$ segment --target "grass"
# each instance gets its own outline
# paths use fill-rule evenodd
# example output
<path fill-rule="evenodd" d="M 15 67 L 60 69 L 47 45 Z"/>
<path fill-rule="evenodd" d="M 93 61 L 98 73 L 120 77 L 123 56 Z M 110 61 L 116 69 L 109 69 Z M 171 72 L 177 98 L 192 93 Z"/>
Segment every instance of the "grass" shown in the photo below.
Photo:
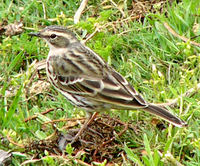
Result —
<path fill-rule="evenodd" d="M 73 150 L 72 146 L 67 148 L 68 156 L 64 158 L 53 157 L 48 151 L 41 152 L 33 151 L 25 152 L 23 147 L 17 146 L 9 141 L 8 136 L 17 144 L 26 144 L 32 141 L 44 139 L 54 131 L 50 126 L 44 129 L 42 123 L 49 120 L 84 116 L 84 111 L 74 108 L 71 104 L 66 101 L 64 97 L 51 87 L 46 89 L 38 88 L 39 94 L 30 94 L 33 84 L 37 84 L 39 80 L 38 77 L 34 77 L 33 83 L 29 85 L 32 74 L 35 60 L 39 61 L 46 58 L 49 49 L 44 41 L 28 37 L 29 32 L 53 24 L 68 26 L 71 30 L 75 32 L 79 39 L 86 39 L 86 34 L 90 34 L 95 31 L 96 26 L 101 27 L 99 32 L 95 34 L 93 38 L 85 44 L 100 55 L 129 81 L 149 102 L 158 103 L 163 103 L 171 99 L 179 98 L 177 104 L 169 109 L 188 123 L 188 127 L 182 129 L 173 127 L 166 122 L 158 120 L 154 123 L 155 117 L 148 114 L 142 111 L 112 111 L 110 116 L 118 117 L 123 121 L 131 123 L 137 129 L 136 133 L 129 130 L 118 140 L 122 145 L 121 152 L 117 157 L 121 159 L 117 162 L 113 159 L 109 161 L 101 161 L 101 165 L 113 162 L 126 165 L 152 165 L 156 166 L 161 165 L 176 165 L 180 164 L 190 166 L 199 165 L 200 161 L 200 142 L 199 137 L 200 119 L 200 111 L 199 100 L 200 94 L 197 89 L 192 95 L 179 97 L 191 88 L 195 88 L 199 81 L 200 74 L 199 55 L 200 48 L 182 40 L 174 36 L 164 27 L 163 23 L 166 22 L 173 28 L 176 33 L 194 41 L 200 43 L 199 37 L 194 37 L 200 35 L 200 8 L 198 0 L 184 0 L 178 3 L 174 2 L 162 9 L 166 11 L 160 14 L 159 3 L 154 6 L 156 12 L 149 12 L 140 20 L 132 20 L 128 19 L 132 10 L 131 1 L 115 1 L 125 13 L 125 17 L 123 19 L 121 12 L 108 1 L 104 3 L 100 1 L 89 1 L 86 11 L 82 14 L 80 22 L 76 25 L 73 24 L 73 17 L 81 2 L 72 0 L 54 1 L 47 0 L 41 1 L 34 1 L 25 0 L 21 1 L 4 1 L 0 2 L 0 23 L 5 19 L 9 25 L 15 21 L 22 21 L 24 25 L 24 31 L 19 35 L 12 36 L 0 35 L 0 93 L 1 97 L 0 114 L 0 135 L 1 137 L 0 148 L 6 151 L 14 151 L 11 165 L 19 165 L 26 161 L 30 161 L 29 165 L 37 165 L 38 163 L 42 165 L 68 165 L 72 164 L 77 165 L 72 155 Z M 40 117 L 36 120 L 27 123 L 23 120 L 36 114 Z M 43 116 L 39 113 L 53 107 L 55 111 Z M 79 160 L 85 162 L 89 160 L 84 155 L 80 155 Z M 42 160 L 35 163 L 29 160 L 34 157 Z M 157 125 L 161 123 L 166 127 L 162 130 Z M 45 78 L 45 74 L 42 70 L 42 78 Z M 97 164 L 90 159 L 90 163 Z M 65 124 L 60 122 L 59 127 Z"/>

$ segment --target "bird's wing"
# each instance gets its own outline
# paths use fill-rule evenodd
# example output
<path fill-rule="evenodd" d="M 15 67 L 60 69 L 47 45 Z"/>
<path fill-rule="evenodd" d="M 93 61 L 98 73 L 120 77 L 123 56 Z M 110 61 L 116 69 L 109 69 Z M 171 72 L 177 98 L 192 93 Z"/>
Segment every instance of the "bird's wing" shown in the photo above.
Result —
<path fill-rule="evenodd" d="M 61 90 L 69 92 L 73 94 L 77 94 L 85 97 L 91 100 L 102 102 L 109 103 L 113 105 L 117 105 L 116 108 L 131 108 L 129 109 L 138 108 L 144 108 L 148 105 L 144 100 L 126 80 L 124 77 L 123 77 L 113 69 L 107 66 L 107 65 L 99 56 L 89 49 L 84 47 L 79 48 L 75 47 L 70 49 L 71 50 L 64 54 L 66 55 L 60 56 L 51 62 L 51 64 L 54 70 L 54 75 L 56 75 L 57 85 Z"/>

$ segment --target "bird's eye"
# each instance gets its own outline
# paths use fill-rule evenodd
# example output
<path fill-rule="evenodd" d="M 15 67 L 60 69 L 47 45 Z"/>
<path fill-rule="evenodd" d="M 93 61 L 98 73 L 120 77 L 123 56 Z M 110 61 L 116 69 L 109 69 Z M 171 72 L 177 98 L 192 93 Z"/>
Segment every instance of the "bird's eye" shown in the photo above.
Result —
<path fill-rule="evenodd" d="M 58 36 L 55 34 L 51 34 L 50 37 L 52 39 L 54 39 Z"/>

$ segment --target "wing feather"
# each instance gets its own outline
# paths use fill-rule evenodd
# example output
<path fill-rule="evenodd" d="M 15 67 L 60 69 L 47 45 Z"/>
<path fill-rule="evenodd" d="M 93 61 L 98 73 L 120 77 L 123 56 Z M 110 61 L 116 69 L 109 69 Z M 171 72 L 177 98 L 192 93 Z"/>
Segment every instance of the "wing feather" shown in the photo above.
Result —
<path fill-rule="evenodd" d="M 130 108 L 136 107 L 137 108 L 143 108 L 147 106 L 147 104 L 144 100 L 135 90 L 128 82 L 128 81 L 113 69 L 106 64 L 97 54 L 86 48 L 81 46 L 77 50 L 77 45 L 69 49 L 70 51 L 65 52 L 63 55 L 58 58 L 53 58 L 54 60 L 50 61 L 53 69 L 53 73 L 57 78 L 57 87 L 65 91 L 70 93 L 79 95 L 84 97 L 91 101 L 95 101 L 105 103 L 109 103 L 115 107 Z"/>

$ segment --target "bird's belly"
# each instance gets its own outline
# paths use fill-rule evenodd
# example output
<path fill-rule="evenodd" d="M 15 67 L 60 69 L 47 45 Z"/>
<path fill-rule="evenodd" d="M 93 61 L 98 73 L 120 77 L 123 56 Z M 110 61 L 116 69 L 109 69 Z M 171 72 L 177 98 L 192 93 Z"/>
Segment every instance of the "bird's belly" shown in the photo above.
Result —
<path fill-rule="evenodd" d="M 60 89 L 58 89 L 59 92 L 64 95 L 69 102 L 70 100 L 70 103 L 87 111 L 88 112 L 98 112 L 105 111 L 111 109 L 111 105 L 109 104 L 104 103 L 95 101 L 91 99 L 84 96 L 73 94 L 69 92 L 65 92 Z"/>

